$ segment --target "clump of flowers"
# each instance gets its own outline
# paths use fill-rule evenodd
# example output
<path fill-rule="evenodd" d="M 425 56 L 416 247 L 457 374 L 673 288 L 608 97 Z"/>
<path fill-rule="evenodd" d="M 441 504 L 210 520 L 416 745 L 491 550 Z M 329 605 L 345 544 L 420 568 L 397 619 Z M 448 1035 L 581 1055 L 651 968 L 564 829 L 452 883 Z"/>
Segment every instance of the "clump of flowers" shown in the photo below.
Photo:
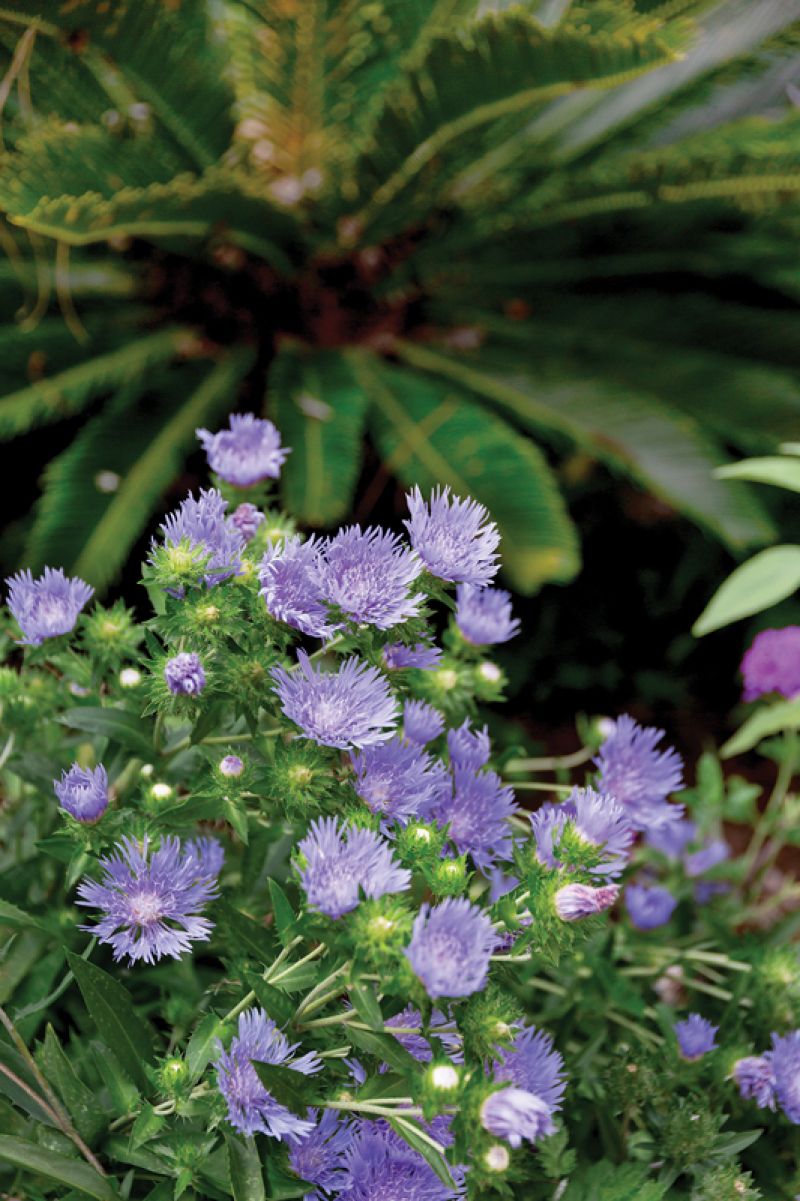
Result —
<path fill-rule="evenodd" d="M 1 1165 L 12 1142 L 13 1163 L 68 1164 L 69 1189 L 131 1197 L 305 1197 L 306 1201 L 522 1201 L 624 1194 L 703 1200 L 758 1173 L 765 1158 L 749 1158 L 750 1107 L 761 1108 L 759 1125 L 780 1144 L 800 1124 L 800 968 L 791 943 L 763 942 L 778 920 L 790 886 L 774 881 L 794 807 L 792 737 L 770 752 L 780 762 L 773 798 L 759 828 L 752 787 L 704 756 L 686 789 L 682 759 L 659 730 L 626 716 L 581 722 L 584 746 L 563 757 L 528 758 L 527 733 L 499 718 L 505 644 L 520 633 L 509 595 L 493 583 L 500 566 L 500 530 L 474 499 L 441 489 L 409 493 L 406 533 L 354 524 L 324 537 L 297 534 L 291 520 L 267 505 L 288 450 L 274 425 L 236 414 L 227 429 L 198 431 L 216 486 L 189 497 L 161 525 L 143 574 L 155 613 L 142 626 L 119 604 L 85 613 L 92 587 L 52 569 L 35 581 L 28 572 L 9 580 L 9 610 L 0 627 L 10 659 L 0 670 L 0 959 L 13 1052 L 0 1167 L 8 1196 L 28 1193 Z M 746 692 L 795 695 L 788 662 L 791 639 L 757 641 L 745 661 Z M 750 804 L 754 843 L 736 864 L 725 831 Z M 766 1196 L 793 1195 L 800 1183 L 781 1167 Z"/>

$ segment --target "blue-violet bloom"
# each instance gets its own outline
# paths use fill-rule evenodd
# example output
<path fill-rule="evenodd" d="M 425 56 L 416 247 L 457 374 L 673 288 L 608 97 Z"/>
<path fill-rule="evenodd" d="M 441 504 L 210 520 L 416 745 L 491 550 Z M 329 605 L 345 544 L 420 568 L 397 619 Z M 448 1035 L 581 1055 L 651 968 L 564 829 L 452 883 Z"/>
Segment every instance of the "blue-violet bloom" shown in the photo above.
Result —
<path fill-rule="evenodd" d="M 680 756 L 672 749 L 661 751 L 655 749 L 665 732 L 654 727 L 640 727 L 629 715 L 623 715 L 615 723 L 613 731 L 601 746 L 596 763 L 599 768 L 599 784 L 602 791 L 610 794 L 624 807 L 633 828 L 646 831 L 679 820 L 683 813 L 682 808 L 667 803 L 667 796 L 683 787 L 683 765 Z"/>
<path fill-rule="evenodd" d="M 228 428 L 213 434 L 205 429 L 197 429 L 196 434 L 206 452 L 210 469 L 228 483 L 240 487 L 247 487 L 267 479 L 277 479 L 280 475 L 283 464 L 291 452 L 290 448 L 282 448 L 280 433 L 270 421 L 257 418 L 251 413 L 231 414 Z"/>
<path fill-rule="evenodd" d="M 490 958 L 498 940 L 489 915 L 464 897 L 446 899 L 433 908 L 423 902 L 414 924 L 411 942 L 404 953 L 431 998 L 467 996 L 483 988 L 487 980 Z"/>
<path fill-rule="evenodd" d="M 519 632 L 521 622 L 513 617 L 510 594 L 506 591 L 490 587 L 477 587 L 472 584 L 458 584 L 456 595 L 457 603 L 455 620 L 458 628 L 465 640 L 476 647 L 503 643 L 511 639 Z"/>
<path fill-rule="evenodd" d="M 361 748 L 385 741 L 391 737 L 399 718 L 396 700 L 388 683 L 378 670 L 354 657 L 348 659 L 332 672 L 316 669 L 302 649 L 298 654 L 298 667 L 291 673 L 280 667 L 273 668 L 272 673 L 283 714 L 299 727 L 304 736 L 322 745 L 343 749 Z"/>
<path fill-rule="evenodd" d="M 655 929 L 665 925 L 670 919 L 677 904 L 676 898 L 665 888 L 658 886 L 647 887 L 642 885 L 629 884 L 625 892 L 625 902 L 633 925 L 638 929 L 644 931 Z"/>
<path fill-rule="evenodd" d="M 205 672 L 200 658 L 195 652 L 183 652 L 168 660 L 164 668 L 164 677 L 171 692 L 176 695 L 182 695 L 193 696 L 199 694 L 205 686 L 206 680 Z"/>
<path fill-rule="evenodd" d="M 310 907 L 332 918 L 338 918 L 355 908 L 359 902 L 359 889 L 370 899 L 408 889 L 411 878 L 410 872 L 401 866 L 394 857 L 390 845 L 375 832 L 364 828 L 340 826 L 338 817 L 318 818 L 311 823 L 309 834 L 297 845 L 300 856 L 298 871 Z"/>
<path fill-rule="evenodd" d="M 495 576 L 499 565 L 497 551 L 500 540 L 499 532 L 484 506 L 471 498 L 466 500 L 451 495 L 448 487 L 435 489 L 427 504 L 416 486 L 406 497 L 411 517 L 405 523 L 413 547 L 431 574 L 448 581 L 485 585 Z"/>
<path fill-rule="evenodd" d="M 445 724 L 444 718 L 440 712 L 425 701 L 413 700 L 405 700 L 403 712 L 403 736 L 406 741 L 417 746 L 424 746 L 433 741 L 442 734 Z"/>
<path fill-rule="evenodd" d="M 74 818 L 83 823 L 94 823 L 101 817 L 108 807 L 108 779 L 105 767 L 101 763 L 93 769 L 83 769 L 75 762 L 68 771 L 63 771 L 61 781 L 54 781 L 54 789 L 59 801 L 60 806 Z"/>
<path fill-rule="evenodd" d="M 7 601 L 10 610 L 24 636 L 21 641 L 25 645 L 38 646 L 46 639 L 68 633 L 74 629 L 79 614 L 94 593 L 94 589 L 78 577 L 66 577 L 63 570 L 46 567 L 40 577 L 34 580 L 29 570 L 22 571 L 6 580 L 9 590 Z"/>
<path fill-rule="evenodd" d="M 675 1023 L 673 1028 L 678 1042 L 681 1057 L 688 1061 L 695 1061 L 717 1047 L 715 1037 L 719 1028 L 695 1013 L 691 1013 L 685 1020 Z"/>

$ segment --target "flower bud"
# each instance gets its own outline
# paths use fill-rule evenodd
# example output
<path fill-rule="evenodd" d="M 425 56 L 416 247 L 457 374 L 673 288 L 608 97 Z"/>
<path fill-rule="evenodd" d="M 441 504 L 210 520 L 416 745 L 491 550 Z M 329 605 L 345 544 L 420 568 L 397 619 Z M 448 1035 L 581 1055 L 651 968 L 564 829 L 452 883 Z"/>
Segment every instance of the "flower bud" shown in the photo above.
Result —
<path fill-rule="evenodd" d="M 239 756 L 233 755 L 227 755 L 220 761 L 218 769 L 223 776 L 231 778 L 237 778 L 242 775 L 245 766 L 243 761 Z"/>
<path fill-rule="evenodd" d="M 141 683 L 142 675 L 138 669 L 131 667 L 123 668 L 119 675 L 119 683 L 122 688 L 132 688 L 137 686 Z"/>

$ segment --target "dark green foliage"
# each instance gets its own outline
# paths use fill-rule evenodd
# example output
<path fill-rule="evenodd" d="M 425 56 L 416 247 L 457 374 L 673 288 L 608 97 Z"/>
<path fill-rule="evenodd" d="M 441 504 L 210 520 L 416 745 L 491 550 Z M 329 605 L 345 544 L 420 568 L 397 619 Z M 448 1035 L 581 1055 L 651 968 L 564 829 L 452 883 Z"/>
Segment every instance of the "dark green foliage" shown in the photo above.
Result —
<path fill-rule="evenodd" d="M 403 482 L 447 482 L 489 504 L 502 527 L 508 577 L 523 592 L 572 577 L 579 567 L 578 543 L 552 468 L 552 455 L 577 451 L 646 488 L 735 549 L 768 541 L 772 526 L 747 484 L 708 477 L 731 448 L 770 449 L 797 424 L 799 274 L 784 250 L 798 230 L 800 120 L 788 114 L 786 91 L 800 14 L 796 0 L 758 5 L 584 0 L 492 6 L 478 18 L 475 0 L 381 0 L 376 4 L 242 0 L 47 5 L 24 0 L 0 14 L 0 59 L 5 63 L 0 242 L 9 262 L 0 275 L 0 307 L 9 326 L 0 373 L 0 433 L 7 438 L 72 414 L 87 414 L 86 424 L 46 471 L 43 496 L 26 541 L 25 563 L 64 565 L 104 588 L 114 577 L 193 445 L 196 425 L 221 423 L 228 409 L 265 407 L 294 449 L 283 478 L 284 501 L 303 523 L 330 524 L 348 514 L 367 437 L 385 462 L 365 496 L 366 511 L 391 474 Z M 753 281 L 770 310 L 744 306 L 742 281 Z"/>

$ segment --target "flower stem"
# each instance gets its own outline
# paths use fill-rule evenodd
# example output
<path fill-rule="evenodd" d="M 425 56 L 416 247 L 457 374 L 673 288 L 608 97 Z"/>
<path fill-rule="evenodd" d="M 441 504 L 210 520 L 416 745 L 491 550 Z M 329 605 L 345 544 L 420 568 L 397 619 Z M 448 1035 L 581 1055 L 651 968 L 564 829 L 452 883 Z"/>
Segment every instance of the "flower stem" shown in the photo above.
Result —
<path fill-rule="evenodd" d="M 536 772 L 566 770 L 580 766 L 592 758 L 595 753 L 593 748 L 583 747 L 569 755 L 516 759 L 509 761 L 506 765 L 506 769 L 513 772 L 522 771 Z"/>

